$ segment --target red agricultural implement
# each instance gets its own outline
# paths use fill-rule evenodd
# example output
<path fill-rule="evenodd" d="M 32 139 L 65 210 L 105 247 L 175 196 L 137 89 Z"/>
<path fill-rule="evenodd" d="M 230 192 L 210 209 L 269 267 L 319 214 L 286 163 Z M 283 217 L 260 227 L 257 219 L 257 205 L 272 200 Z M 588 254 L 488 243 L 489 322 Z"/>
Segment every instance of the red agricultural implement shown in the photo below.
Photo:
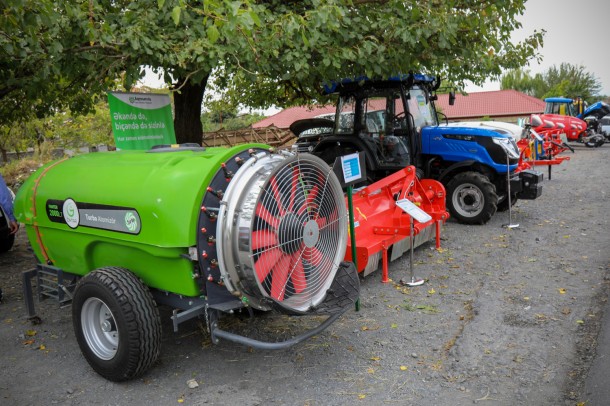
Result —
<path fill-rule="evenodd" d="M 530 130 L 527 137 L 520 139 L 517 143 L 520 150 L 520 155 L 518 171 L 531 169 L 535 166 L 548 166 L 549 179 L 551 179 L 551 170 L 552 166 L 561 164 L 563 162 L 571 158 L 567 156 L 560 156 L 558 155 L 567 150 L 574 152 L 574 149 L 565 142 L 565 125 L 562 123 L 557 123 L 547 120 L 543 120 L 537 115 L 533 115 Z"/>
<path fill-rule="evenodd" d="M 416 247 L 436 236 L 436 248 L 440 247 L 440 227 L 449 217 L 445 204 L 445 188 L 440 182 L 429 179 L 418 180 L 414 166 L 409 166 L 354 193 L 353 201 L 356 241 L 356 255 L 359 272 L 363 272 L 365 276 L 378 268 L 379 263 L 382 259 L 382 282 L 388 282 L 388 261 L 397 259 L 412 246 Z M 410 240 L 411 230 L 411 217 L 398 206 L 401 199 L 407 199 L 429 215 L 431 219 L 425 223 L 413 222 L 413 241 Z M 352 256 L 351 245 L 349 241 L 345 260 L 351 260 Z"/>

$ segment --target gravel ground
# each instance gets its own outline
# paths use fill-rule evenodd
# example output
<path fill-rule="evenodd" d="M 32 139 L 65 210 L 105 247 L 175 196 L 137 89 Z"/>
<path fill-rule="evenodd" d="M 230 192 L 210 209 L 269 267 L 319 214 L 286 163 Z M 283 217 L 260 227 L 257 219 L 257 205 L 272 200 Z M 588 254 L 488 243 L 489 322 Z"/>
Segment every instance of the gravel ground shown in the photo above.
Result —
<path fill-rule="evenodd" d="M 22 229 L 13 250 L 0 257 L 0 286 L 6 296 L 0 310 L 0 403 L 8 405 L 170 405 L 174 404 L 307 405 L 387 404 L 450 405 L 488 404 L 499 405 L 574 405 L 585 401 L 583 383 L 595 352 L 602 311 L 608 298 L 610 274 L 608 209 L 610 145 L 595 149 L 578 148 L 571 160 L 553 169 L 553 180 L 545 180 L 542 197 L 534 201 L 518 201 L 513 212 L 518 229 L 505 230 L 508 213 L 499 213 L 485 226 L 464 226 L 451 221 L 443 227 L 442 250 L 435 250 L 433 241 L 416 249 L 414 256 L 416 275 L 426 279 L 426 285 L 407 289 L 394 282 L 382 284 L 379 270 L 361 281 L 361 310 L 348 312 L 323 333 L 291 349 L 272 352 L 254 350 L 228 342 L 212 345 L 203 323 L 193 320 L 182 325 L 179 333 L 172 333 L 169 309 L 161 309 L 164 327 L 161 360 L 143 377 L 127 383 L 110 383 L 94 373 L 81 355 L 73 333 L 70 308 L 47 301 L 37 305 L 43 324 L 33 326 L 26 320 L 21 291 L 21 273 L 36 265 Z M 265 313 L 252 319 L 224 318 L 226 328 L 244 334 L 285 337 L 319 323 L 320 319 L 287 317 Z M 408 254 L 390 265 L 390 277 L 395 281 L 408 277 Z M 193 378 L 199 386 L 191 389 L 186 383 Z"/>

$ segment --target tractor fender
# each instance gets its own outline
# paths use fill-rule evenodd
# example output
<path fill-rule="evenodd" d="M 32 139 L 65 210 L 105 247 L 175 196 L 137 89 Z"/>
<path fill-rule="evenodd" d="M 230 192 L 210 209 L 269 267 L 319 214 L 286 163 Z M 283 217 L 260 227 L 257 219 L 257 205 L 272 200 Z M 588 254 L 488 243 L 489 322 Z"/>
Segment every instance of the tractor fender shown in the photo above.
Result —
<path fill-rule="evenodd" d="M 473 169 L 478 172 L 481 172 L 487 175 L 486 171 L 481 171 L 479 163 L 475 160 L 466 160 L 464 161 L 457 162 L 451 165 L 443 171 L 437 180 L 442 183 L 444 183 L 452 176 L 448 176 L 457 172 L 461 172 L 465 169 Z"/>

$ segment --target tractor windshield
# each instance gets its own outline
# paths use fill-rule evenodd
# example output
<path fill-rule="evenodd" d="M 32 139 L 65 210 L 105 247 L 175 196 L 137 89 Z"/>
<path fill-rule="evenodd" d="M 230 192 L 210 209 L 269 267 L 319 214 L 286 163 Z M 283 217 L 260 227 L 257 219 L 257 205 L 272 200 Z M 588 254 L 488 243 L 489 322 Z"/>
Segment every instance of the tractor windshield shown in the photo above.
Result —
<path fill-rule="evenodd" d="M 370 89 L 352 94 L 341 95 L 335 118 L 335 134 L 352 134 L 359 137 L 375 151 L 380 163 L 405 166 L 409 163 L 408 143 L 405 136 L 407 127 L 400 91 L 395 88 L 382 88 L 378 89 Z"/>
<path fill-rule="evenodd" d="M 384 134 L 393 130 L 392 118 L 395 118 L 396 114 L 403 110 L 400 104 L 400 98 L 399 94 L 367 94 L 368 97 L 360 97 L 363 95 L 352 95 L 341 97 L 335 118 L 336 133 L 341 134 L 355 133 Z"/>
<path fill-rule="evenodd" d="M 564 102 L 547 102 L 545 108 L 545 114 L 554 114 L 561 115 L 576 116 L 576 112 L 573 104 Z"/>

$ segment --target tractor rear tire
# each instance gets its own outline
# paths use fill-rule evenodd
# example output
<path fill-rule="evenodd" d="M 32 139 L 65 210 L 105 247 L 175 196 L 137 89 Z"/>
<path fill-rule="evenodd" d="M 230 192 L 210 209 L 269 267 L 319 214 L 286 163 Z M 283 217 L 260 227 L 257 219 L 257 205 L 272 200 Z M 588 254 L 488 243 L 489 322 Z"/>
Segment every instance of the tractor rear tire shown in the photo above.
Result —
<path fill-rule="evenodd" d="M 161 343 L 161 324 L 158 310 L 151 294 L 138 277 L 125 268 L 106 267 L 92 271 L 79 281 L 74 294 L 72 309 L 73 326 L 81 352 L 94 370 L 108 380 L 118 382 L 135 378 L 144 373 L 159 358 Z"/>
<path fill-rule="evenodd" d="M 497 211 L 498 198 L 495 187 L 486 176 L 478 172 L 463 172 L 456 175 L 447 183 L 447 202 L 448 208 L 452 216 L 461 223 L 466 224 L 486 224 Z"/>
<path fill-rule="evenodd" d="M 354 305 L 357 301 L 359 297 L 360 287 L 359 276 L 355 266 L 352 262 L 342 262 L 337 271 L 335 278 L 327 291 L 327 295 L 324 301 L 314 309 L 316 314 L 331 314 L 342 313 L 347 309 L 349 305 Z"/>

